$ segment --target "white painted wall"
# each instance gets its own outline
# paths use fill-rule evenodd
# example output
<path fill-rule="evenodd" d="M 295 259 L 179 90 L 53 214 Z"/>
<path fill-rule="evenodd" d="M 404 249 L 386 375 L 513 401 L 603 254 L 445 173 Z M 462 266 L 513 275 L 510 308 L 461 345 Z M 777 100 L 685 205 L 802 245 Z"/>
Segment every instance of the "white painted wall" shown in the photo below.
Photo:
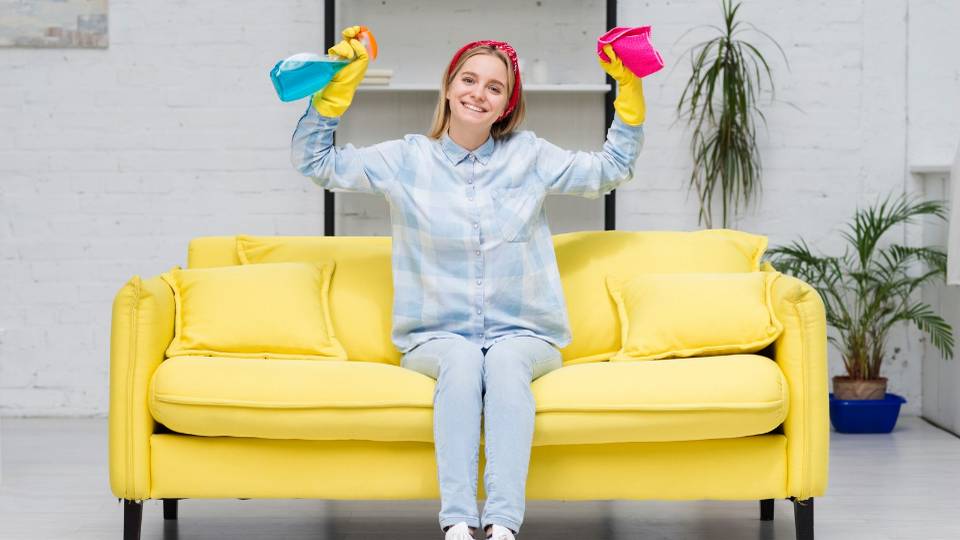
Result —
<path fill-rule="evenodd" d="M 110 308 L 114 294 L 131 275 L 153 276 L 185 261 L 188 239 L 209 234 L 322 234 L 323 191 L 290 169 L 288 139 L 304 104 L 280 104 L 266 76 L 276 59 L 295 52 L 321 48 L 322 2 L 315 0 L 168 2 L 113 0 L 110 4 L 110 47 L 105 50 L 0 50 L 0 294 L 0 415 L 104 415 L 107 408 Z M 906 171 L 913 162 L 948 162 L 960 131 L 960 58 L 955 27 L 960 18 L 960 2 L 913 0 L 777 2 L 745 1 L 741 14 L 775 37 L 787 52 L 789 72 L 771 44 L 755 34 L 744 34 L 761 48 L 773 65 L 778 101 L 764 107 L 769 122 L 760 139 L 764 167 L 764 195 L 732 227 L 770 236 L 772 246 L 802 236 L 814 246 L 833 253 L 842 246 L 837 232 L 856 207 L 892 190 L 921 191 L 920 183 Z M 686 134 L 673 112 L 689 71 L 682 51 L 710 34 L 699 30 L 676 42 L 684 31 L 701 24 L 720 24 L 719 1 L 676 0 L 669 2 L 621 1 L 621 25 L 650 24 L 668 67 L 645 82 L 648 109 L 647 146 L 637 165 L 637 177 L 618 192 L 618 228 L 696 230 L 697 203 L 684 184 L 690 170 Z M 385 54 L 378 65 L 405 72 L 399 58 L 422 57 L 435 81 L 453 45 L 468 41 L 485 25 L 503 23 L 502 38 L 515 42 L 522 57 L 567 50 L 570 57 L 552 64 L 551 75 L 601 82 L 602 74 L 589 57 L 595 38 L 602 30 L 602 2 L 587 2 L 584 13 L 567 13 L 575 2 L 496 2 L 484 4 L 425 0 L 405 3 L 420 26 L 407 32 L 405 44 L 380 37 Z M 340 141 L 373 142 L 373 127 L 385 138 L 425 129 L 433 103 L 429 97 L 376 95 L 360 94 L 344 121 Z M 601 97 L 531 96 L 530 128 L 564 146 L 597 149 L 603 131 Z M 920 413 L 922 341 L 918 333 L 901 328 L 892 336 L 897 358 L 885 369 L 893 390 L 909 398 L 906 413 Z M 386 234 L 386 205 L 375 198 L 342 197 L 337 229 L 343 234 Z M 601 226 L 598 202 L 558 198 L 547 202 L 555 232 Z M 383 0 L 362 0 L 342 9 L 379 9 Z M 518 9 L 539 21 L 525 36 Z M 372 15 L 364 20 L 375 28 L 392 28 Z M 907 230 L 898 233 L 900 242 L 921 233 Z"/>

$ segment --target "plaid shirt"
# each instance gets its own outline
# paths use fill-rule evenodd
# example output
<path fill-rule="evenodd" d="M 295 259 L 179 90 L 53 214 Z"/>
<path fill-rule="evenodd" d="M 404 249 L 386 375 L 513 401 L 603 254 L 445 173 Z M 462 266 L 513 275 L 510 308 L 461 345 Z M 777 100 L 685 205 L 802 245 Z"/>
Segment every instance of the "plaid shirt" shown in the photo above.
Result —
<path fill-rule="evenodd" d="M 293 135 L 291 159 L 295 168 L 328 190 L 382 194 L 388 200 L 392 220 L 393 315 L 392 341 L 404 354 L 430 339 L 459 335 L 483 348 L 514 335 L 534 335 L 561 349 L 572 340 L 552 238 L 542 205 L 546 194 L 570 194 L 595 199 L 630 179 L 643 139 L 643 126 L 630 127 L 615 117 L 601 153 L 566 151 L 525 130 L 497 141 L 491 138 L 474 151 L 465 150 L 445 135 L 439 141 L 417 134 L 363 148 L 332 145 L 339 118 L 322 117 L 309 104 Z"/>

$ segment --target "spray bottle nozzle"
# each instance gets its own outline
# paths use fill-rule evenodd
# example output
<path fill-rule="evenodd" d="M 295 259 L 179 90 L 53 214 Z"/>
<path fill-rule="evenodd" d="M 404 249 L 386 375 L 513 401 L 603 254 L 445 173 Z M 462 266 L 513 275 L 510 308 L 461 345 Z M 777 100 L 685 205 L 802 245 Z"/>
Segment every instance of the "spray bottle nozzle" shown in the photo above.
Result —
<path fill-rule="evenodd" d="M 369 55 L 371 60 L 375 60 L 378 54 L 378 48 L 376 40 L 372 32 L 365 26 L 361 25 L 357 38 L 363 44 Z"/>

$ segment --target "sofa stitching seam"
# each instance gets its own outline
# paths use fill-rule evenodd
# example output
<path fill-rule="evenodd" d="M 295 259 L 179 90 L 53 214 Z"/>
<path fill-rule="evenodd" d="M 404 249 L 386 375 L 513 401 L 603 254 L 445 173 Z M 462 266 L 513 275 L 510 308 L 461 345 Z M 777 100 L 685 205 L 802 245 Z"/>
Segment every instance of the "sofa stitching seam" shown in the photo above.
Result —
<path fill-rule="evenodd" d="M 809 402 L 806 392 L 802 392 L 802 411 L 803 423 L 802 421 L 803 432 L 801 437 L 803 457 L 800 461 L 801 469 L 801 477 L 802 481 L 799 486 L 798 498 L 802 500 L 807 491 L 805 484 L 808 480 L 809 461 L 810 459 L 808 441 L 810 434 L 810 430 L 808 424 L 810 419 Z M 803 311 L 799 306 L 802 302 L 799 298 L 794 304 L 794 308 L 800 321 L 801 367 L 801 384 L 803 389 L 806 390 L 807 386 L 809 363 L 806 331 L 806 322 Z"/>
<path fill-rule="evenodd" d="M 293 408 L 297 409 L 317 407 L 343 409 L 404 408 L 432 408 L 432 404 L 412 403 L 344 404 L 340 402 L 320 403 L 278 403 L 263 405 L 258 402 L 238 400 L 209 400 L 180 395 L 153 391 L 152 401 L 183 405 L 190 405 L 259 408 Z M 585 405 L 569 406 L 544 406 L 537 409 L 537 413 L 554 412 L 601 412 L 622 412 L 680 410 L 684 411 L 699 410 L 724 410 L 748 408 L 755 409 L 782 409 L 784 404 L 782 382 L 778 377 L 779 398 L 775 400 L 733 403 L 696 403 L 684 407 L 673 404 L 666 404 L 662 406 L 641 406 L 633 405 L 617 407 L 607 405 L 603 406 L 589 406 Z"/>
<path fill-rule="evenodd" d="M 127 438 L 126 460 L 127 464 L 127 495 L 131 496 L 136 491 L 135 480 L 133 476 L 134 453 L 135 445 L 133 430 L 133 398 L 138 344 L 139 314 L 139 305 L 142 293 L 142 284 L 138 276 L 135 285 L 135 295 L 130 307 L 130 313 L 131 329 L 128 347 L 127 370 L 127 404 L 126 408 Z"/>
<path fill-rule="evenodd" d="M 266 404 L 262 402 L 239 400 L 213 400 L 159 392 L 155 391 L 152 397 L 153 402 L 162 402 L 180 405 L 218 406 L 227 407 L 234 407 L 266 409 L 292 409 L 315 408 L 356 409 L 409 408 L 432 408 L 432 405 L 420 403 L 403 403 L 357 404 L 345 404 L 341 402 L 321 403 L 306 403 L 302 404 L 290 403 L 280 403 Z"/>

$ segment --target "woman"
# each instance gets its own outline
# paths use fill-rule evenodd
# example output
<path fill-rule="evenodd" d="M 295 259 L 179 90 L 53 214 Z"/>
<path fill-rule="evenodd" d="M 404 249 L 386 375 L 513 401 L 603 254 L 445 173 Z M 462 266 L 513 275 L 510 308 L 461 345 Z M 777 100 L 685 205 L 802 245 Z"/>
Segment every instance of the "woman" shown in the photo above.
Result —
<path fill-rule="evenodd" d="M 630 179 L 634 162 L 642 144 L 645 108 L 641 81 L 624 67 L 609 47 L 605 51 L 612 61 L 600 66 L 619 82 L 616 113 L 602 152 L 566 152 L 528 131 L 516 131 L 524 116 L 524 101 L 516 52 L 508 43 L 493 41 L 472 42 L 458 50 L 443 71 L 440 96 L 429 136 L 413 135 L 364 148 L 333 146 L 333 134 L 367 68 L 368 54 L 355 38 L 360 27 L 349 27 L 331 52 L 353 59 L 311 102 L 293 134 L 293 166 L 322 186 L 331 190 L 376 193 L 386 197 L 391 207 L 394 293 L 392 340 L 403 355 L 401 365 L 437 379 L 434 401 L 434 438 L 441 496 L 440 525 L 448 540 L 469 540 L 482 523 L 488 538 L 514 540 L 523 520 L 525 487 L 534 427 L 535 404 L 530 388 L 531 381 L 562 366 L 560 351 L 571 339 L 551 235 L 542 205 L 546 193 L 561 193 L 596 198 Z M 478 516 L 476 501 L 481 416 L 485 440 L 485 507 Z"/>

